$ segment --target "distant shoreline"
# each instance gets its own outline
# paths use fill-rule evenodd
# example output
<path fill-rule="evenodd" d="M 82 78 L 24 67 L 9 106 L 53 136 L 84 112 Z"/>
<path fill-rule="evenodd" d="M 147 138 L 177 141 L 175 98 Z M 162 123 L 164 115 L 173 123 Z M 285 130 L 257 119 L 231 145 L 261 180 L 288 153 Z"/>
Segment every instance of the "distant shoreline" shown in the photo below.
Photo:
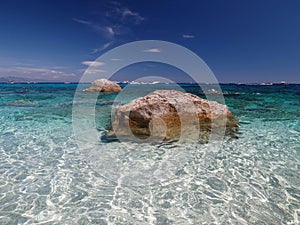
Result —
<path fill-rule="evenodd" d="M 218 83 L 183 83 L 179 82 L 181 83 L 157 83 L 153 84 L 149 83 L 150 84 L 145 83 L 139 84 L 130 84 L 133 85 L 163 85 L 161 84 L 169 85 L 174 84 L 191 85 L 195 85 L 199 84 L 204 85 L 217 85 L 215 84 L 224 85 L 237 85 L 256 86 L 282 86 L 282 84 L 280 83 L 274 83 L 271 85 L 267 85 L 259 83 Z M 10 84 L 8 85 L 21 84 L 31 85 L 38 84 L 66 84 L 64 85 L 73 84 L 90 84 L 92 83 L 88 83 L 70 82 L 0 82 L 0 86 L 2 84 Z M 300 85 L 300 83 L 288 83 L 288 85 Z M 128 83 L 118 82 L 116 83 L 120 84 L 124 84 L 128 85 Z"/>

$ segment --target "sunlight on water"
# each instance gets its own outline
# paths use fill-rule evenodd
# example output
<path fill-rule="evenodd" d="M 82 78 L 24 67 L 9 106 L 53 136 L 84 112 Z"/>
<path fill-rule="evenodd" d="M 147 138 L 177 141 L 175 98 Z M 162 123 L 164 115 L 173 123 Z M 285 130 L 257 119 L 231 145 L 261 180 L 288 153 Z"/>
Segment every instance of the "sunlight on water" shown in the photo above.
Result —
<path fill-rule="evenodd" d="M 238 139 L 232 140 L 226 139 L 218 151 L 207 154 L 205 145 L 192 145 L 170 144 L 154 145 L 146 144 L 138 146 L 126 143 L 86 143 L 87 148 L 97 149 L 101 144 L 110 156 L 115 158 L 115 164 L 99 165 L 105 168 L 116 168 L 113 174 L 101 173 L 86 161 L 82 151 L 77 147 L 72 128 L 72 101 L 76 85 L 36 85 L 1 85 L 0 94 L 0 224 L 181 224 L 298 224 L 300 220 L 300 124 L 299 120 L 300 94 L 300 86 L 292 85 L 285 88 L 280 86 L 246 86 L 226 85 L 222 86 L 227 104 L 240 121 L 240 134 Z M 142 168 L 152 172 L 156 163 L 174 160 L 175 167 L 167 163 L 163 174 L 154 174 L 158 180 L 150 185 L 134 185 L 128 175 L 132 171 L 116 170 L 122 166 L 137 171 Z M 99 112 L 96 119 L 98 132 L 103 132 L 109 125 L 110 108 L 114 97 L 110 95 L 102 95 L 98 100 L 96 111 Z M 183 86 L 186 91 L 201 94 L 194 86 Z M 147 174 L 136 173 L 136 179 L 147 179 Z M 190 157 L 186 158 L 178 153 L 188 151 Z"/>

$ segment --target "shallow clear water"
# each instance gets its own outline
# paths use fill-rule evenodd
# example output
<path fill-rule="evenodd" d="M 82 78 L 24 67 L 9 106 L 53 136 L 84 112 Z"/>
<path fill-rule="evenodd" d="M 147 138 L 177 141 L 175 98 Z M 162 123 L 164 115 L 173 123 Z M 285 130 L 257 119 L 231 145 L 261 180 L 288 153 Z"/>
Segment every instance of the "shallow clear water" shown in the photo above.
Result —
<path fill-rule="evenodd" d="M 238 139 L 231 140 L 226 137 L 218 151 L 209 153 L 205 145 L 184 145 L 180 144 L 152 145 L 148 144 L 138 145 L 127 143 L 100 143 L 86 143 L 86 148 L 95 150 L 99 149 L 99 156 L 114 160 L 95 166 L 89 162 L 83 150 L 78 147 L 72 125 L 72 101 L 77 85 L 67 84 L 10 84 L 0 86 L 0 224 L 299 224 L 300 218 L 300 85 L 272 86 L 222 85 L 226 103 L 240 121 L 240 133 Z M 97 101 L 96 116 L 97 131 L 100 135 L 108 126 L 111 106 L 117 94 L 102 94 Z M 159 179 L 137 172 L 146 171 L 152 173 L 158 162 L 163 162 L 162 174 L 155 174 Z M 182 87 L 187 91 L 201 95 L 198 88 L 186 85 Z M 119 99 L 121 104 L 136 96 L 134 92 L 128 99 Z M 156 88 L 173 89 L 172 85 L 161 85 Z M 142 181 L 154 179 L 151 185 L 145 185 Z M 134 172 L 137 174 L 134 180 L 127 176 Z M 84 107 L 84 102 L 77 102 Z"/>

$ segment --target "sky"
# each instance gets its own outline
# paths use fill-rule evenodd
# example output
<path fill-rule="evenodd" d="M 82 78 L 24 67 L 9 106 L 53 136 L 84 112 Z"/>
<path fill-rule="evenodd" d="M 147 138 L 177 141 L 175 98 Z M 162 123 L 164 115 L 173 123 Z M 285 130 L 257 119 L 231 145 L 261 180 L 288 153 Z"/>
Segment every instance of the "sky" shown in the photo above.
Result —
<path fill-rule="evenodd" d="M 201 1 L 182 0 L 164 1 L 160 0 L 142 1 L 135 0 L 113 1 L 59 1 L 55 0 L 49 1 L 20 1 L 1 1 L 0 12 L 0 77 L 11 76 L 43 81 L 68 81 L 75 82 L 79 80 L 87 68 L 100 56 L 120 45 L 135 41 L 150 40 L 160 40 L 175 43 L 189 49 L 200 57 L 211 69 L 219 82 L 226 83 L 233 82 L 237 83 L 278 82 L 284 80 L 289 83 L 300 83 L 300 1 L 294 0 L 244 0 L 223 0 Z M 148 69 L 154 68 L 150 75 L 160 75 L 158 71 L 164 71 L 170 76 L 179 81 L 182 71 L 166 66 L 152 64 Z M 135 79 L 136 74 L 143 74 L 146 66 L 142 63 L 139 67 L 135 65 L 131 69 L 124 69 L 124 79 L 129 80 Z M 150 53 L 160 54 L 160 49 L 153 48 Z"/>

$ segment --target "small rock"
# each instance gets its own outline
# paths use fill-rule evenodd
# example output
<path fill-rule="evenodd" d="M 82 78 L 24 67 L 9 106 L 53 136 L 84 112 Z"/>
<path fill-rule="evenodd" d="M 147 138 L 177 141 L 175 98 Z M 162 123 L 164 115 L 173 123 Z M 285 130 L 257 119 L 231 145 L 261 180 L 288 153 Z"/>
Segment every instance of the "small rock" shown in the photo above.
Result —
<path fill-rule="evenodd" d="M 108 79 L 98 79 L 93 82 L 91 87 L 84 89 L 84 91 L 91 92 L 120 92 L 122 89 L 116 82 L 107 80 Z"/>

